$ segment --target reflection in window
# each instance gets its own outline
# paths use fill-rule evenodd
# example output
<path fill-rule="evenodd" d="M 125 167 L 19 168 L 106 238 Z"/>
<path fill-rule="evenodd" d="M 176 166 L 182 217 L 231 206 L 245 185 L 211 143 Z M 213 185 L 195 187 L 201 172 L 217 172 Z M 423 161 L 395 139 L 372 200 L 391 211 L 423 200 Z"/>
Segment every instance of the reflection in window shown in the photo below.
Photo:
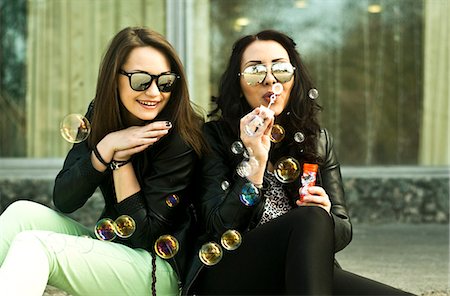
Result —
<path fill-rule="evenodd" d="M 257 8 L 252 0 L 233 0 L 227 1 L 211 0 L 211 19 L 216 21 L 211 24 L 211 44 L 212 60 L 216 61 L 212 66 L 212 80 L 215 87 L 217 85 L 233 43 L 239 37 L 270 28 L 280 30 L 293 37 L 297 44 L 299 51 L 310 71 L 320 93 L 319 102 L 324 108 L 321 118 L 323 125 L 333 133 L 341 162 L 346 165 L 417 164 L 422 113 L 423 89 L 423 2 L 419 0 L 393 1 L 386 0 L 377 2 L 345 0 L 324 1 L 312 0 L 284 1 L 258 0 Z"/>

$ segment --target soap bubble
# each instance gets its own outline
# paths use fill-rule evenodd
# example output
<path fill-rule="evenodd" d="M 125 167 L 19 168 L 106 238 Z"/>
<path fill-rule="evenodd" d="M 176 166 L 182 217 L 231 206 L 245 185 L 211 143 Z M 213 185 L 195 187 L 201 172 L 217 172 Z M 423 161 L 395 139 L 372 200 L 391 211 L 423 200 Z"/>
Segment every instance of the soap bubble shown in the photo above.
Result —
<path fill-rule="evenodd" d="M 180 200 L 178 196 L 175 194 L 169 194 L 166 198 L 166 204 L 170 207 L 174 207 L 179 204 Z"/>
<path fill-rule="evenodd" d="M 259 190 L 251 183 L 245 183 L 241 191 L 240 197 L 240 201 L 245 205 L 250 207 L 258 203 L 260 199 Z"/>
<path fill-rule="evenodd" d="M 242 142 L 240 141 L 236 141 L 232 143 L 231 147 L 231 151 L 235 154 L 237 155 L 243 153 L 244 149 L 244 146 Z"/>
<path fill-rule="evenodd" d="M 99 240 L 110 241 L 116 238 L 116 229 L 115 222 L 112 220 L 108 218 L 103 218 L 97 222 L 95 227 L 95 231 L 94 231 L 96 236 Z"/>
<path fill-rule="evenodd" d="M 210 242 L 203 244 L 200 250 L 199 251 L 199 257 L 202 262 L 206 265 L 211 266 L 216 264 L 222 259 L 223 253 L 222 249 L 220 245 L 214 242 Z"/>
<path fill-rule="evenodd" d="M 250 164 L 247 160 L 242 160 L 238 165 L 236 169 L 237 174 L 243 178 L 250 176 L 252 173 L 252 168 Z"/>
<path fill-rule="evenodd" d="M 275 143 L 279 143 L 280 142 L 284 139 L 285 135 L 285 131 L 283 127 L 282 126 L 278 124 L 274 124 L 271 131 L 270 140 Z"/>
<path fill-rule="evenodd" d="M 305 139 L 305 137 L 303 133 L 301 132 L 297 132 L 294 134 L 294 138 L 295 142 L 300 143 L 302 143 Z"/>
<path fill-rule="evenodd" d="M 60 132 L 63 138 L 67 141 L 71 143 L 79 143 L 87 139 L 91 130 L 90 124 L 87 118 L 80 114 L 69 114 L 63 118 L 60 124 Z"/>
<path fill-rule="evenodd" d="M 136 224 L 134 220 L 134 219 L 127 215 L 121 215 L 114 221 L 115 223 L 116 235 L 122 238 L 127 238 L 129 237 L 135 232 L 136 228 Z"/>
<path fill-rule="evenodd" d="M 169 259 L 175 256 L 177 253 L 179 249 L 179 245 L 178 240 L 174 237 L 170 235 L 162 235 L 155 241 L 154 248 L 155 251 L 158 256 L 164 259 Z"/>
<path fill-rule="evenodd" d="M 222 247 L 229 251 L 237 249 L 241 244 L 242 242 L 242 237 L 240 233 L 238 231 L 230 229 L 223 233 L 221 237 L 221 243 Z"/>
<path fill-rule="evenodd" d="M 222 182 L 221 185 L 222 190 L 226 191 L 229 187 L 230 186 L 229 182 L 225 180 L 225 181 Z"/>
<path fill-rule="evenodd" d="M 317 89 L 313 88 L 309 90 L 308 95 L 311 99 L 317 99 L 319 95 L 319 93 Z"/>
<path fill-rule="evenodd" d="M 295 158 L 290 157 L 286 157 L 281 159 L 275 164 L 275 168 L 274 172 L 275 176 L 280 182 L 285 183 L 289 183 L 294 181 L 300 174 L 300 166 L 298 162 Z"/>
<path fill-rule="evenodd" d="M 279 82 L 275 83 L 272 87 L 272 92 L 276 95 L 278 95 L 282 93 L 283 89 L 283 85 L 280 83 Z"/>

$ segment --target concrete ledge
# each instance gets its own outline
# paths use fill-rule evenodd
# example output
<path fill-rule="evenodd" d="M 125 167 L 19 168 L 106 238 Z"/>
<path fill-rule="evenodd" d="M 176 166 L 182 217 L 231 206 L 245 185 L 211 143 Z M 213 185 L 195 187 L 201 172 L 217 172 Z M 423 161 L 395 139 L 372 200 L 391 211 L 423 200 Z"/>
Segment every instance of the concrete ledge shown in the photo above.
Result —
<path fill-rule="evenodd" d="M 409 223 L 449 223 L 449 211 L 450 167 L 394 166 L 378 166 L 376 167 L 343 167 L 342 172 L 348 207 L 353 221 L 357 223 L 392 223 L 396 222 Z M 37 159 L 19 158 L 0 158 L 0 213 L 13 201 L 19 199 L 28 199 L 52 206 L 52 197 L 53 183 L 57 174 L 62 167 L 64 159 L 60 158 Z M 100 193 L 96 193 L 86 206 L 73 214 L 73 218 L 92 224 L 104 205 Z"/>

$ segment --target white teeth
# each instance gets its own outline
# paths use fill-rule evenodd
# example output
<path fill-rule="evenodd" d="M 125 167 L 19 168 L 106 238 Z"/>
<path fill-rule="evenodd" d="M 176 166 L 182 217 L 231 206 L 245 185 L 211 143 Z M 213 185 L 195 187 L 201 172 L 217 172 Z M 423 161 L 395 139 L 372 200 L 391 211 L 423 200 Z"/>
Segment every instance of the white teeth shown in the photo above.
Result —
<path fill-rule="evenodd" d="M 149 102 L 139 101 L 139 103 L 147 106 L 156 106 L 157 102 Z"/>

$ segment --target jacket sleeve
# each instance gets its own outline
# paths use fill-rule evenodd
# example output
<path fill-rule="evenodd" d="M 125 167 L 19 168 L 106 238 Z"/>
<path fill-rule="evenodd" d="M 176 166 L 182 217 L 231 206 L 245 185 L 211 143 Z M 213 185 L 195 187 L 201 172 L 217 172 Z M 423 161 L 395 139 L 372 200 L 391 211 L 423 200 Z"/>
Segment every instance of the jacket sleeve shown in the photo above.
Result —
<path fill-rule="evenodd" d="M 62 170 L 58 174 L 55 179 L 53 194 L 53 201 L 56 208 L 62 212 L 67 213 L 71 213 L 82 207 L 95 191 L 98 186 L 101 184 L 108 174 L 108 171 L 102 173 L 96 170 L 93 166 L 90 158 L 91 156 L 91 151 L 88 147 L 87 142 L 83 140 L 83 142 L 75 144 L 68 153 L 64 162 Z M 93 104 L 91 103 L 87 112 L 86 117 L 90 120 Z"/>
<path fill-rule="evenodd" d="M 167 234 L 172 234 L 178 230 L 187 219 L 190 203 L 191 205 L 189 191 L 196 165 L 197 160 L 197 156 L 193 149 L 184 143 L 181 137 L 177 134 L 173 133 L 165 139 L 165 143 L 153 148 L 157 152 L 152 155 L 149 166 L 144 172 L 140 181 L 141 190 L 132 196 L 114 206 L 119 215 L 127 215 L 133 218 L 136 223 L 136 229 L 133 235 L 127 239 L 126 244 L 136 248 L 152 248 L 154 242 L 160 235 Z"/>
<path fill-rule="evenodd" d="M 227 130 L 222 128 L 217 122 L 208 122 L 204 128 L 204 134 L 209 145 L 210 152 L 201 160 L 201 178 L 197 204 L 197 209 L 200 209 L 199 217 L 206 230 L 210 237 L 217 239 L 228 229 L 234 229 L 240 231 L 246 231 L 253 215 L 258 205 L 247 206 L 241 202 L 240 196 L 244 188 L 254 190 L 260 200 L 263 194 L 253 187 L 247 187 L 251 184 L 245 179 L 236 174 L 236 166 L 240 160 L 238 155 L 230 154 L 231 143 L 227 141 L 230 137 L 224 134 Z M 223 187 L 223 182 L 228 182 L 229 188 Z"/>
<path fill-rule="evenodd" d="M 339 163 L 333 147 L 333 140 L 331 136 L 326 130 L 321 130 L 319 150 L 324 149 L 318 153 L 325 156 L 323 165 L 320 169 L 320 173 L 323 187 L 327 193 L 331 201 L 331 215 L 334 223 L 335 245 L 335 253 L 346 247 L 350 242 L 352 238 L 352 226 L 347 209 L 345 200 L 345 196 Z"/>

